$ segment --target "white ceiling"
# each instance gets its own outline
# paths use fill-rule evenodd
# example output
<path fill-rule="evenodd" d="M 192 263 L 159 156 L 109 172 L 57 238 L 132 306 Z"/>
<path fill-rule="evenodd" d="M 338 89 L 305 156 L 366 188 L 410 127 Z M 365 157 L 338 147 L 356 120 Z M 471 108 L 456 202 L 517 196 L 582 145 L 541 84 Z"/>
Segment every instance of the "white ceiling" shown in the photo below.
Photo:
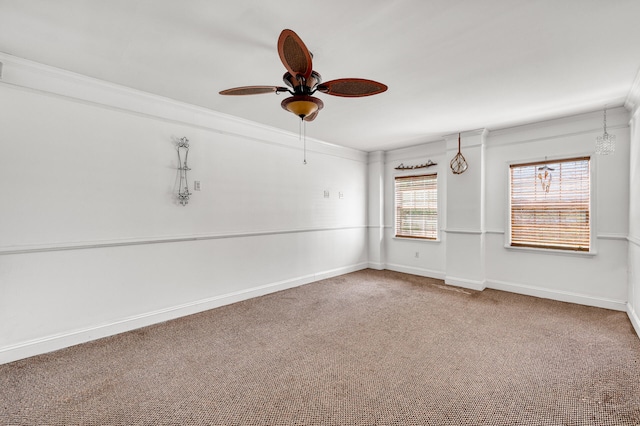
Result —
<path fill-rule="evenodd" d="M 241 97 L 220 96 L 219 90 L 244 85 L 282 85 L 283 66 L 276 50 L 277 37 L 283 28 L 294 29 L 314 55 L 314 68 L 327 80 L 345 77 L 367 78 L 387 84 L 390 90 L 380 95 L 354 99 L 317 94 L 326 104 L 316 120 L 307 125 L 307 136 L 364 151 L 384 150 L 427 142 L 460 131 L 483 128 L 492 130 L 563 115 L 568 115 L 623 104 L 640 67 L 640 0 L 328 0 L 317 2 L 297 0 L 0 0 L 0 51 L 20 57 L 204 107 L 296 133 L 299 119 L 279 106 L 285 95 L 272 94 Z"/>

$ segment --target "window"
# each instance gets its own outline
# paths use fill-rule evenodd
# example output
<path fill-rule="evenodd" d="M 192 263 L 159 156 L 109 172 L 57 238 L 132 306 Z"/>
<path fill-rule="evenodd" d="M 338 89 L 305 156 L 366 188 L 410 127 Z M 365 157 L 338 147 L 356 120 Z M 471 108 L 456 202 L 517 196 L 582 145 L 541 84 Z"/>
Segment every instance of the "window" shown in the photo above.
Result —
<path fill-rule="evenodd" d="M 429 239 L 433 240 L 437 239 L 438 216 L 437 211 L 437 174 L 400 177 L 395 177 L 395 207 L 396 211 L 395 224 L 395 237 L 403 237 Z"/>
<path fill-rule="evenodd" d="M 510 204 L 511 246 L 582 251 L 589 251 L 591 219 L 590 208 L 590 157 L 585 157 L 545 162 L 510 165 Z"/>

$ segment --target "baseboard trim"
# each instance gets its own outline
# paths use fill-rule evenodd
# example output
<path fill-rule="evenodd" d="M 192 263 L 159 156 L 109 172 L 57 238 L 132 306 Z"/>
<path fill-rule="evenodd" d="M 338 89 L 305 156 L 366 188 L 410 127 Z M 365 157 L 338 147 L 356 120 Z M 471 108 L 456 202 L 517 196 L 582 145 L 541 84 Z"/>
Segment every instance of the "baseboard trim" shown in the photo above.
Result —
<path fill-rule="evenodd" d="M 640 318 L 630 303 L 627 303 L 627 314 L 638 337 L 640 338 Z"/>
<path fill-rule="evenodd" d="M 449 276 L 446 276 L 444 280 L 445 284 L 463 288 L 479 291 L 483 291 L 486 287 L 486 281 L 484 280 L 481 281 Z"/>
<path fill-rule="evenodd" d="M 140 328 L 234 303 L 275 292 L 280 291 L 325 279 L 368 268 L 367 261 L 352 265 L 258 286 L 252 288 L 174 306 L 121 319 L 113 322 L 48 336 L 0 348 L 0 365 L 37 355 L 42 354 Z"/>
<path fill-rule="evenodd" d="M 368 262 L 368 268 L 376 270 L 382 270 L 386 269 L 386 265 L 384 263 L 376 262 Z"/>
<path fill-rule="evenodd" d="M 317 273 L 313 275 L 313 280 L 303 284 L 305 284 L 322 280 L 365 269 L 367 269 L 369 266 L 368 262 L 363 262 L 356 264 L 325 271 Z"/>
<path fill-rule="evenodd" d="M 559 301 L 620 311 L 627 311 L 627 306 L 626 301 L 597 297 L 572 292 L 553 290 L 529 285 L 493 280 L 486 280 L 486 286 L 487 288 L 531 296 Z"/>
<path fill-rule="evenodd" d="M 381 268 L 397 272 L 407 273 L 408 274 L 438 279 L 444 279 L 445 274 L 443 272 L 437 271 L 421 268 L 395 264 L 379 264 L 383 267 Z"/>

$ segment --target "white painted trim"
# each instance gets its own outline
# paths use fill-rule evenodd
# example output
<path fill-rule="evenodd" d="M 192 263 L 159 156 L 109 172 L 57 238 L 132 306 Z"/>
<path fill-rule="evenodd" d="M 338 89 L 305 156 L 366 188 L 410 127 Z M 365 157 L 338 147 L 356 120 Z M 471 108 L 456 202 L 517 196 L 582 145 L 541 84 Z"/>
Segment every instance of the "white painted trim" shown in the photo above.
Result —
<path fill-rule="evenodd" d="M 446 233 L 461 234 L 482 235 L 486 232 L 481 230 L 461 229 L 455 229 L 450 228 L 442 230 Z"/>
<path fill-rule="evenodd" d="M 635 331 L 639 338 L 640 338 L 640 319 L 630 303 L 627 303 L 627 314 L 632 324 Z"/>
<path fill-rule="evenodd" d="M 501 235 L 505 233 L 505 231 L 503 230 L 486 230 L 485 233 L 488 234 L 496 234 Z"/>
<path fill-rule="evenodd" d="M 461 144 L 461 148 L 470 148 L 484 146 L 485 144 L 485 140 L 490 131 L 486 128 L 478 129 L 464 132 L 445 135 L 443 138 L 447 144 L 447 151 L 458 151 L 458 138 L 460 137 Z M 480 137 L 480 140 L 469 143 L 468 139 L 473 137 Z M 467 141 L 464 140 L 466 137 Z"/>
<path fill-rule="evenodd" d="M 380 163 L 384 165 L 386 153 L 383 151 L 371 151 L 373 152 L 368 152 L 367 156 L 368 164 Z"/>
<path fill-rule="evenodd" d="M 626 234 L 612 233 L 600 233 L 596 235 L 596 238 L 606 240 L 616 240 L 627 241 L 628 238 Z"/>
<path fill-rule="evenodd" d="M 633 244 L 639 247 L 640 247 L 640 238 L 630 235 L 627 238 L 628 241 Z"/>
<path fill-rule="evenodd" d="M 197 106 L 100 80 L 17 57 L 0 52 L 0 61 L 3 65 L 3 77 L 0 84 L 11 87 L 40 92 L 81 102 L 143 115 L 161 120 L 195 127 L 225 135 L 249 139 L 300 150 L 299 135 L 286 131 Z M 336 145 L 307 137 L 307 151 L 343 158 L 360 162 L 367 163 L 367 152 Z"/>
<path fill-rule="evenodd" d="M 391 237 L 391 238 L 396 241 L 407 241 L 425 243 L 440 243 L 442 242 L 441 238 L 432 239 L 422 238 L 407 236 L 395 236 L 395 235 Z"/>
<path fill-rule="evenodd" d="M 248 289 L 182 304 L 146 313 L 121 319 L 113 322 L 48 336 L 0 348 L 0 365 L 21 359 L 57 350 L 151 325 L 227 305 L 252 298 L 295 287 L 367 268 L 369 264 L 365 262 L 353 265 L 258 286 Z"/>
<path fill-rule="evenodd" d="M 511 146 L 567 138 L 592 134 L 602 133 L 602 126 L 588 129 L 583 129 L 572 131 L 561 131 L 524 139 L 511 139 L 504 141 L 499 141 L 504 137 L 516 133 L 527 133 L 533 130 L 548 130 L 557 125 L 559 126 L 574 122 L 581 119 L 590 114 L 599 114 L 598 123 L 601 123 L 602 109 L 587 111 L 567 116 L 553 117 L 548 119 L 538 120 L 520 125 L 499 129 L 492 130 L 487 148 L 497 147 L 506 145 Z M 621 104 L 611 105 L 607 108 L 609 121 L 619 114 L 628 114 L 628 112 Z M 608 123 L 607 130 L 629 129 L 628 120 L 626 120 L 624 125 Z"/>
<path fill-rule="evenodd" d="M 73 250 L 110 247 L 170 243 L 207 240 L 237 238 L 242 238 L 301 233 L 335 231 L 349 230 L 356 229 L 366 229 L 367 227 L 363 225 L 361 226 L 336 227 L 281 230 L 248 232 L 217 234 L 201 234 L 173 236 L 121 239 L 115 240 L 72 242 L 64 242 L 47 244 L 0 247 L 0 255 L 20 254 L 68 250 Z"/>
<path fill-rule="evenodd" d="M 399 148 L 391 151 L 387 151 L 385 157 L 385 165 L 390 165 L 397 166 L 397 163 L 401 163 L 407 161 L 415 161 L 418 159 L 424 159 L 424 163 L 429 159 L 437 158 L 439 156 L 446 156 L 446 149 L 438 149 L 433 144 L 438 143 L 445 144 L 444 140 L 440 140 L 429 143 L 402 148 Z M 426 169 L 429 170 L 438 169 L 438 166 L 433 166 Z"/>
<path fill-rule="evenodd" d="M 376 270 L 384 270 L 386 269 L 386 265 L 384 263 L 380 262 L 368 262 L 368 268 Z"/>
<path fill-rule="evenodd" d="M 634 114 L 640 109 L 638 107 L 640 103 L 640 69 L 639 69 L 633 82 L 630 90 L 627 96 L 624 104 L 625 108 L 626 108 Z"/>
<path fill-rule="evenodd" d="M 420 276 L 437 279 L 444 279 L 445 273 L 440 271 L 431 270 L 423 268 L 413 267 L 402 265 L 394 264 L 390 264 L 388 262 L 385 266 L 385 269 L 397 272 L 407 273 L 408 274 Z"/>
<path fill-rule="evenodd" d="M 629 125 L 630 127 L 634 125 L 631 123 L 635 120 L 640 120 L 640 107 L 636 107 L 630 114 Z"/>
<path fill-rule="evenodd" d="M 530 285 L 494 280 L 486 280 L 487 288 L 542 298 L 565 302 L 597 307 L 619 311 L 625 311 L 627 308 L 627 301 L 611 299 L 564 291 L 545 288 Z"/>
<path fill-rule="evenodd" d="M 463 288 L 479 291 L 483 291 L 486 287 L 486 280 L 474 280 L 463 278 L 450 276 L 446 276 L 444 280 L 445 284 Z"/>
<path fill-rule="evenodd" d="M 495 142 L 487 146 L 488 149 L 499 147 L 507 146 L 511 147 L 516 145 L 523 144 L 535 143 L 563 138 L 569 138 L 579 136 L 591 135 L 598 132 L 602 133 L 602 128 L 596 128 L 598 129 L 593 129 L 571 132 L 555 135 L 519 140 L 515 141 Z M 611 130 L 628 129 L 630 125 L 626 124 L 624 125 L 607 125 L 607 128 L 610 132 Z M 594 155 L 593 152 L 589 155 Z"/>
<path fill-rule="evenodd" d="M 506 242 L 503 247 L 507 250 L 518 252 L 527 252 L 541 254 L 545 254 L 557 256 L 591 257 L 595 256 L 599 253 L 595 250 L 589 251 L 566 250 L 560 249 L 542 248 L 523 246 L 511 246 L 510 243 Z"/>

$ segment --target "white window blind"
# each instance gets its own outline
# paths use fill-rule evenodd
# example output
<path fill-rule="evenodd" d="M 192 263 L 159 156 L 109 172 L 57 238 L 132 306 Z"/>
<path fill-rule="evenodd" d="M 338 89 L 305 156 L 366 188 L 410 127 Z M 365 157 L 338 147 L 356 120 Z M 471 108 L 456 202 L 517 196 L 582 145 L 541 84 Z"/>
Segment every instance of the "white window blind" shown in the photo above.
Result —
<path fill-rule="evenodd" d="M 395 208 L 396 212 L 395 223 L 395 237 L 404 237 L 430 239 L 437 239 L 438 216 L 437 211 L 437 174 L 400 177 L 395 177 Z"/>
<path fill-rule="evenodd" d="M 589 251 L 590 243 L 590 157 L 568 159 L 535 163 L 512 165 L 510 169 L 511 227 L 511 246 L 517 246 L 584 251 Z M 544 181 L 546 171 L 551 174 L 550 179 Z"/>

